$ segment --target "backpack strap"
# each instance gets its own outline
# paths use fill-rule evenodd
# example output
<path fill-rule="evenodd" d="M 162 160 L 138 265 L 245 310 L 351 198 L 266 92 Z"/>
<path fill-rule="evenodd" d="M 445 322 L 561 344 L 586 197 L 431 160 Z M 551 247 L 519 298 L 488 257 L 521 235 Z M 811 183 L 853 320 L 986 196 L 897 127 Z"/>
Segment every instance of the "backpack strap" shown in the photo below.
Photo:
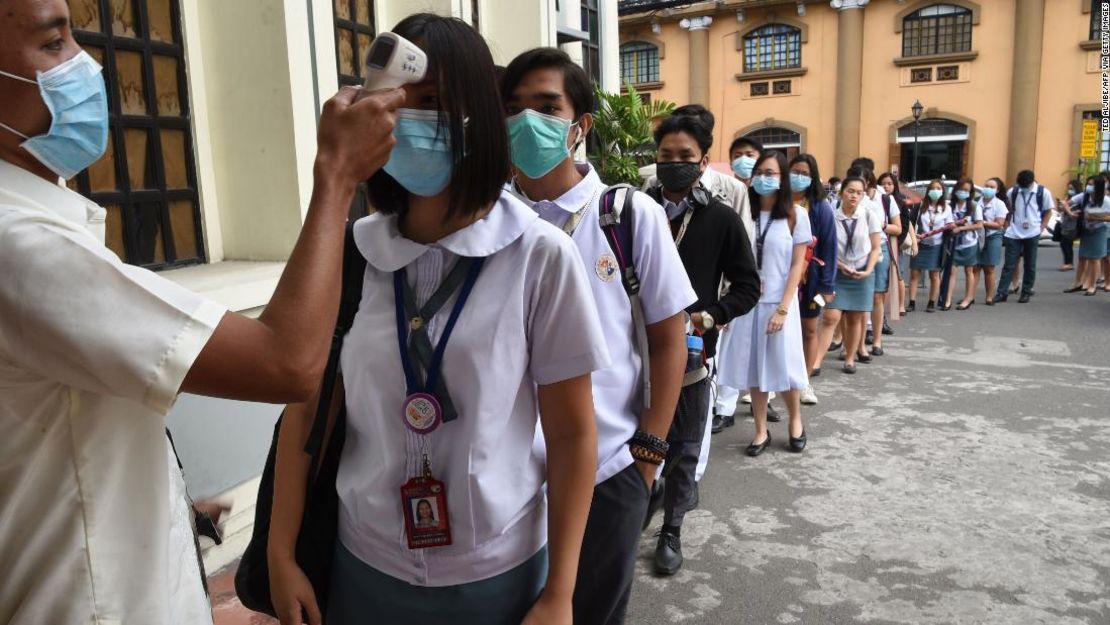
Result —
<path fill-rule="evenodd" d="M 634 217 L 633 200 L 636 189 L 629 184 L 619 184 L 608 187 L 602 192 L 599 203 L 599 223 L 604 236 L 617 260 L 620 270 L 621 281 L 630 301 L 637 347 L 642 363 L 643 407 L 648 408 L 651 404 L 650 360 L 645 318 L 640 294 L 640 282 L 634 265 L 633 244 Z"/>
<path fill-rule="evenodd" d="M 323 378 L 320 389 L 320 395 L 312 428 L 303 451 L 311 455 L 310 476 L 314 476 L 318 468 L 323 455 L 324 442 L 335 384 L 339 371 L 339 358 L 344 338 L 352 326 L 360 304 L 366 265 L 366 260 L 356 246 L 354 239 L 354 221 L 348 221 L 346 228 L 343 251 L 341 296 L 339 310 Z"/>

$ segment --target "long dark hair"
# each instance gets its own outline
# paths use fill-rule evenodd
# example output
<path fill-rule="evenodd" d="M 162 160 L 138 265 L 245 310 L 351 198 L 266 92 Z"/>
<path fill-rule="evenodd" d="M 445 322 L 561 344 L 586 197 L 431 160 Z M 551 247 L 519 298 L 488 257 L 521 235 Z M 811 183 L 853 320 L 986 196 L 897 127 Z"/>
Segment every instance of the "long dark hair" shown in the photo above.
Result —
<path fill-rule="evenodd" d="M 1094 191 L 1092 194 L 1087 194 L 1086 203 L 1089 206 L 1101 206 L 1103 203 L 1106 196 L 1106 191 L 1107 183 L 1105 178 L 1101 176 L 1095 176 L 1090 179 L 1089 182 L 1093 181 Z"/>
<path fill-rule="evenodd" d="M 474 214 L 492 204 L 500 197 L 504 183 L 510 176 L 508 137 L 499 95 L 495 65 L 485 40 L 463 20 L 426 13 L 418 13 L 405 18 L 392 31 L 417 45 L 426 52 L 428 59 L 427 75 L 435 80 L 440 111 L 445 113 L 454 167 L 450 183 L 449 204 L 445 219 Z M 408 192 L 383 169 L 368 180 L 368 192 L 372 205 L 385 214 L 407 210 Z"/>
<path fill-rule="evenodd" d="M 959 190 L 965 185 L 970 185 L 969 197 L 965 202 L 965 210 L 969 210 L 973 205 L 973 198 L 975 191 L 975 186 L 972 179 L 969 177 L 960 177 L 953 187 L 949 197 L 950 206 L 954 209 L 958 201 L 955 194 Z"/>
<path fill-rule="evenodd" d="M 928 197 L 928 192 L 934 184 L 939 185 L 942 192 L 940 199 L 935 204 L 942 209 L 947 206 L 947 199 L 943 193 L 944 189 L 943 181 L 939 179 L 934 179 L 929 182 L 926 188 L 924 201 L 922 205 L 924 210 L 925 209 L 932 205 L 932 200 Z"/>
<path fill-rule="evenodd" d="M 810 187 L 803 194 L 811 208 L 815 207 L 818 202 L 826 200 L 826 191 L 822 184 L 817 162 L 814 156 L 808 153 L 805 153 L 797 155 L 789 161 L 789 169 L 800 163 L 805 163 L 809 170 L 809 175 L 812 180 Z"/>
<path fill-rule="evenodd" d="M 1009 208 L 1008 190 L 1003 180 L 998 177 L 993 177 L 988 179 L 988 181 L 994 181 L 998 188 L 996 195 L 1003 203 L 1003 204 L 1008 210 Z"/>
<path fill-rule="evenodd" d="M 773 150 L 764 153 L 757 159 L 753 171 L 753 178 L 755 170 L 759 168 L 760 164 L 768 160 L 775 160 L 780 170 L 780 189 L 776 192 L 776 199 L 770 214 L 771 220 L 782 219 L 789 219 L 793 213 L 793 206 L 792 193 L 789 188 L 789 172 L 786 159 L 783 153 L 777 150 Z M 752 219 L 758 224 L 759 218 L 761 196 L 755 191 L 753 183 L 748 189 Z M 782 188 L 784 183 L 787 188 Z"/>

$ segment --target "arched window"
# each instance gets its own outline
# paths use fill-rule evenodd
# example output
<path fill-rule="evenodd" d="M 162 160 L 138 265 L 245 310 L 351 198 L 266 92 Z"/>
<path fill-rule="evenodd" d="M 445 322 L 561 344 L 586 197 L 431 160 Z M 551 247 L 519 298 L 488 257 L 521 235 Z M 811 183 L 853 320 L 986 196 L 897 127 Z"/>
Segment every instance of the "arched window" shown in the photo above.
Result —
<path fill-rule="evenodd" d="M 903 21 L 903 57 L 925 56 L 970 51 L 972 46 L 972 11 L 964 7 L 948 4 L 934 4 L 918 10 L 905 17 Z"/>
<path fill-rule="evenodd" d="M 770 24 L 755 30 L 744 36 L 744 72 L 757 72 L 796 68 L 801 67 L 801 32 L 798 28 L 783 24 Z"/>
<path fill-rule="evenodd" d="M 802 145 L 800 133 L 783 127 L 770 126 L 747 133 L 745 137 L 759 141 L 763 146 L 765 150 L 776 150 L 784 153 L 789 160 L 801 152 Z"/>
<path fill-rule="evenodd" d="M 636 41 L 620 45 L 621 83 L 629 82 L 635 84 L 659 82 L 660 78 L 659 63 L 659 50 L 657 46 L 646 42 Z"/>

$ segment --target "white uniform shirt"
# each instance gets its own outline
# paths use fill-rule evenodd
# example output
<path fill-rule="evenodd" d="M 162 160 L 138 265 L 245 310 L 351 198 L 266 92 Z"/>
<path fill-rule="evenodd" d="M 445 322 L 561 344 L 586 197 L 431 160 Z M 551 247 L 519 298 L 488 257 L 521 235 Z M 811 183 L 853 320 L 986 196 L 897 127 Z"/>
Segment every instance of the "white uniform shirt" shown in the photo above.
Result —
<path fill-rule="evenodd" d="M 164 417 L 172 405 L 185 376 L 226 310 L 148 271 L 121 263 L 103 244 L 105 210 L 76 194 L 0 160 L 0 371 L 0 599 L 0 622 L 16 624 L 211 624 L 211 611 L 203 590 L 183 482 L 166 437 Z"/>
<path fill-rule="evenodd" d="M 880 231 L 880 242 L 884 243 L 888 240 L 888 236 L 885 230 L 885 226 L 895 218 L 900 216 L 900 212 L 896 202 L 891 197 L 889 209 L 884 209 L 882 198 L 886 195 L 881 189 L 877 189 L 873 198 L 866 195 L 862 200 L 870 205 L 870 210 L 874 211 L 879 219 L 883 227 Z"/>
<path fill-rule="evenodd" d="M 917 232 L 919 236 L 932 231 L 943 227 L 954 222 L 954 220 L 951 208 L 946 203 L 945 204 L 927 205 L 921 209 Z M 943 233 L 938 233 L 921 240 L 919 244 L 926 245 L 938 245 L 942 243 L 943 237 Z"/>
<path fill-rule="evenodd" d="M 759 215 L 757 238 L 765 234 L 763 242 L 762 266 L 759 270 L 762 288 L 760 302 L 777 304 L 782 302 L 793 259 L 794 248 L 798 245 L 808 245 L 812 240 L 812 233 L 810 221 L 807 211 L 800 206 L 794 205 L 796 225 L 791 233 L 788 219 L 784 218 L 770 221 L 770 211 L 761 211 Z"/>
<path fill-rule="evenodd" d="M 348 550 L 371 567 L 397 579 L 419 586 L 446 586 L 473 582 L 499 575 L 525 562 L 547 543 L 544 457 L 533 448 L 538 426 L 537 386 L 559 382 L 604 368 L 610 360 L 581 261 L 573 242 L 506 191 L 486 217 L 430 246 L 412 242 L 399 233 L 396 216 L 374 214 L 355 224 L 355 242 L 368 261 L 360 308 L 342 349 L 341 366 L 346 386 L 347 438 L 336 482 L 340 499 L 339 538 Z M 399 354 L 392 273 L 404 267 L 419 305 L 435 291 L 458 256 L 487 258 L 446 348 L 441 372 L 459 416 L 423 438 L 405 428 L 401 409 L 407 390 Z M 407 547 L 399 488 L 419 471 L 423 443 L 435 477 L 445 483 L 453 545 L 412 551 Z M 428 324 L 432 345 L 436 345 L 458 294 L 454 295 Z"/>
<path fill-rule="evenodd" d="M 970 199 L 964 202 L 956 204 L 953 208 L 953 222 L 958 221 L 964 217 L 969 217 L 968 222 L 964 225 L 970 225 L 982 222 L 983 218 L 981 206 L 977 203 L 972 202 Z M 973 230 L 959 233 L 955 248 L 962 249 L 978 246 L 979 240 L 982 230 Z M 970 204 L 972 208 L 971 214 L 967 215 L 967 208 Z"/>
<path fill-rule="evenodd" d="M 1094 215 L 1105 216 L 1110 214 L 1110 195 L 1106 195 L 1101 205 L 1096 206 L 1089 203 L 1084 208 L 1084 220 L 1089 215 Z M 1093 221 L 1089 222 L 1085 222 L 1085 228 L 1090 231 L 1099 231 L 1107 229 L 1110 223 L 1103 221 Z"/>
<path fill-rule="evenodd" d="M 1025 239 L 1039 237 L 1041 233 L 1041 226 L 1043 214 L 1055 208 L 1054 200 L 1048 188 L 1042 186 L 1038 183 L 1034 183 L 1033 188 L 1028 190 L 1017 187 L 1010 190 L 1011 203 L 1013 210 L 1013 217 L 1005 232 L 1005 237 L 1012 239 Z M 1041 210 L 1036 199 L 1039 188 L 1043 190 L 1043 213 Z"/>
<path fill-rule="evenodd" d="M 979 214 L 981 219 L 992 222 L 1002 220 L 1004 220 L 1008 213 L 1005 203 L 997 197 L 993 197 L 989 202 L 981 198 L 979 204 Z M 1001 230 L 986 227 L 985 232 L 986 236 L 991 236 L 1001 234 Z"/>
<path fill-rule="evenodd" d="M 606 187 L 589 164 L 579 164 L 579 170 L 585 177 L 576 185 L 554 201 L 533 202 L 521 196 L 543 220 L 562 229 L 579 210 L 586 209 L 572 236 L 581 256 L 600 318 L 612 365 L 592 374 L 595 413 L 598 424 L 599 464 L 595 482 L 601 483 L 634 463 L 627 444 L 636 432 L 643 409 L 642 362 L 637 349 L 630 302 L 620 279 L 620 266 L 599 224 L 599 198 Z M 644 193 L 634 193 L 632 208 L 632 259 L 641 286 L 640 293 L 646 324 L 651 325 L 681 312 L 697 300 L 671 235 L 669 224 L 660 206 Z"/>
<path fill-rule="evenodd" d="M 847 216 L 843 210 L 843 205 L 836 208 L 835 215 L 837 230 L 837 258 L 848 266 L 861 270 L 865 269 L 871 249 L 870 234 L 881 232 L 882 224 L 879 217 L 873 210 L 869 210 L 865 204 L 865 199 L 861 199 L 860 203 L 851 217 Z"/>

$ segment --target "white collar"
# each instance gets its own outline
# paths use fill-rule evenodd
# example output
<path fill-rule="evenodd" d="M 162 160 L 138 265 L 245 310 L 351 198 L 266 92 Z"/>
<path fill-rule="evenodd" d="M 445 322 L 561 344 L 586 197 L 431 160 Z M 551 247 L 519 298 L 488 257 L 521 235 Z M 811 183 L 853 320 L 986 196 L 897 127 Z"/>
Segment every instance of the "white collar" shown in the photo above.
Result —
<path fill-rule="evenodd" d="M 539 216 L 519 199 L 507 191 L 503 192 L 486 217 L 430 245 L 421 244 L 405 238 L 399 231 L 397 215 L 377 213 L 361 219 L 354 225 L 354 237 L 357 247 L 370 265 L 383 272 L 392 272 L 407 266 L 418 258 L 434 245 L 463 257 L 487 257 L 503 249 L 518 239 Z"/>
<path fill-rule="evenodd" d="M 570 189 L 554 200 L 531 200 L 518 185 L 515 178 L 511 185 L 512 190 L 527 206 L 534 206 L 541 202 L 554 205 L 566 212 L 572 214 L 576 213 L 583 208 L 585 204 L 591 200 L 599 187 L 604 185 L 594 169 L 589 163 L 579 163 L 575 162 L 574 167 L 584 177 Z"/>
<path fill-rule="evenodd" d="M 102 213 L 104 209 L 90 200 L 66 187 L 48 181 L 30 172 L 0 158 L 0 203 L 7 196 L 22 200 L 21 205 L 44 210 L 59 216 L 83 228 L 87 228 L 89 221 Z"/>

